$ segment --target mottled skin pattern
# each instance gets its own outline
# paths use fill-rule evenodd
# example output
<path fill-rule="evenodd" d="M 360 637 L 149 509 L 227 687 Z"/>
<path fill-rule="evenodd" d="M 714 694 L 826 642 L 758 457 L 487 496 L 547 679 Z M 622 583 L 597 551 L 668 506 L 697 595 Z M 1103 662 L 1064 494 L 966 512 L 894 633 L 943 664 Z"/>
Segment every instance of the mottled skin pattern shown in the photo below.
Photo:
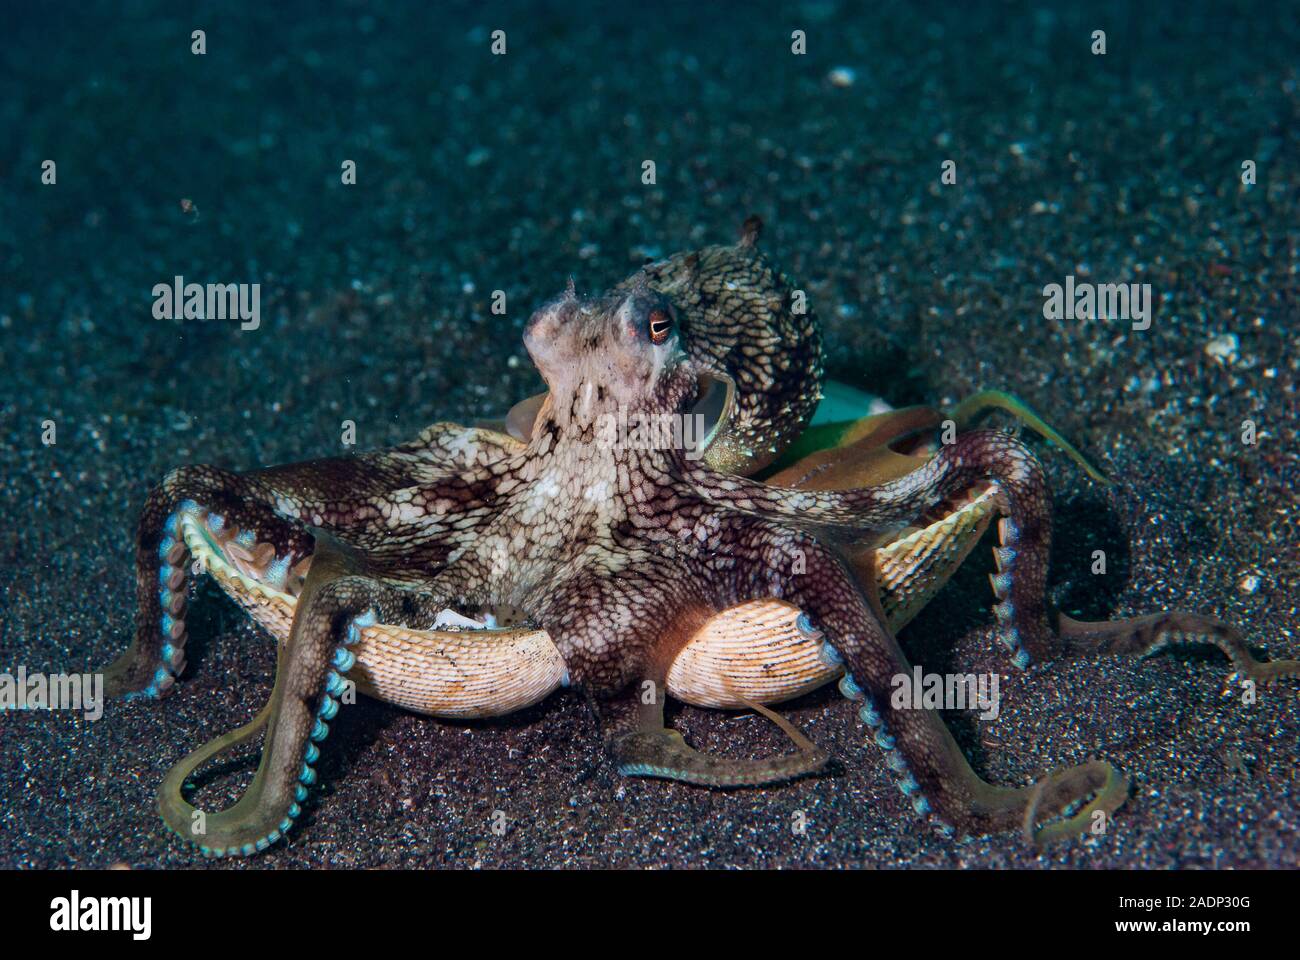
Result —
<path fill-rule="evenodd" d="M 817 407 L 823 375 L 820 330 L 803 294 L 761 256 L 738 255 L 735 247 L 714 247 L 673 256 L 649 265 L 614 290 L 622 293 L 639 284 L 664 295 L 677 312 L 680 347 L 702 370 L 730 380 L 736 387 L 736 403 L 726 431 L 710 446 L 708 464 L 723 472 L 751 474 L 770 463 L 800 432 Z M 753 249 L 761 227 L 756 217 L 744 224 L 740 250 Z"/>
<path fill-rule="evenodd" d="M 110 691 L 164 693 L 184 668 L 186 548 L 175 536 L 176 512 L 197 506 L 257 535 L 288 562 L 313 557 L 269 705 L 252 724 L 196 751 L 168 778 L 177 798 L 184 775 L 204 759 L 267 728 L 267 744 L 255 782 L 234 808 L 207 816 L 201 836 L 187 830 L 196 811 L 180 800 L 159 802 L 168 824 L 215 854 L 249 854 L 272 844 L 290 827 L 315 776 L 313 765 L 333 714 L 359 624 L 392 623 L 423 630 L 445 606 L 468 612 L 507 604 L 547 631 L 565 660 L 569 681 L 590 697 L 612 759 L 621 771 L 720 786 L 774 782 L 817 770 L 828 758 L 791 729 L 798 753 L 766 760 L 726 760 L 697 753 L 663 725 L 664 678 L 677 651 L 710 616 L 744 601 L 778 596 L 800 607 L 827 639 L 825 655 L 843 660 L 849 675 L 840 688 L 858 707 L 915 807 L 945 832 L 1017 829 L 1064 815 L 1050 835 L 1073 833 L 1123 802 L 1127 782 L 1098 761 L 1051 774 L 1032 788 L 994 787 L 975 775 L 936 711 L 891 709 L 891 679 L 911 667 L 836 547 L 900 525 L 979 481 L 995 481 L 1004 512 L 995 585 L 1003 639 L 1017 665 L 1059 649 L 1043 603 L 1051 508 L 1041 467 L 1026 446 L 1003 432 L 970 430 L 900 480 L 860 489 L 820 491 L 777 488 L 740 476 L 768 462 L 803 426 L 820 396 L 820 338 L 811 315 L 792 313 L 791 287 L 753 248 L 758 226 L 751 221 L 739 246 L 711 248 L 653 264 L 607 295 L 583 300 L 571 291 L 538 310 L 527 325 L 524 343 L 550 389 L 525 448 L 512 450 L 480 432 L 440 423 L 403 447 L 364 456 L 287 466 L 241 475 L 202 466 L 176 470 L 148 497 L 137 537 L 138 616 L 133 647 L 107 671 Z M 601 441 L 605 417 L 688 413 L 709 377 L 730 379 L 738 387 L 722 470 L 677 448 L 634 449 Z M 1081 625 L 1075 647 L 1088 649 L 1088 627 L 1114 649 L 1146 649 L 1164 634 L 1144 627 Z M 1218 628 L 1210 622 L 1180 614 L 1179 630 L 1203 636 Z"/>

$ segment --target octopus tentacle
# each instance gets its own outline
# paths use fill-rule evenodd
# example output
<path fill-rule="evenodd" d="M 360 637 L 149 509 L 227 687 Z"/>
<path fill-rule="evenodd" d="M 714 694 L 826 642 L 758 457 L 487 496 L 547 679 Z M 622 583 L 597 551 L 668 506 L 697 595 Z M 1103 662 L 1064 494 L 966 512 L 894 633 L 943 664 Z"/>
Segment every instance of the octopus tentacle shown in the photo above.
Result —
<path fill-rule="evenodd" d="M 471 472 L 519 454 L 526 448 L 517 440 L 501 432 L 442 421 L 425 428 L 415 437 L 394 447 L 350 456 L 325 458 L 264 468 L 247 474 L 263 490 L 290 502 L 302 512 L 322 509 L 337 501 L 344 490 L 353 501 L 390 495 L 393 491 L 421 484 L 432 484 L 461 473 Z"/>
<path fill-rule="evenodd" d="M 1300 661 L 1259 662 L 1237 630 L 1212 618 L 1185 612 L 1169 612 L 1112 622 L 1081 622 L 1060 614 L 1058 636 L 1050 627 L 1045 591 L 1051 536 L 1050 493 L 1040 464 L 1018 440 L 993 431 L 974 431 L 963 435 L 914 471 L 862 490 L 841 490 L 841 500 L 824 497 L 869 469 L 878 477 L 884 469 L 896 471 L 907 459 L 897 455 L 885 459 L 877 437 L 889 437 L 910 424 L 908 418 L 884 415 L 864 451 L 855 444 L 811 456 L 770 479 L 776 483 L 819 492 L 812 502 L 792 495 L 781 500 L 780 512 L 790 514 L 801 508 L 832 526 L 853 527 L 852 504 L 861 503 L 859 523 L 868 526 L 901 520 L 981 477 L 995 482 L 1005 515 L 998 523 L 1000 546 L 993 549 L 996 572 L 990 576 L 1001 643 L 1007 647 L 1013 665 L 1023 669 L 1035 658 L 1113 653 L 1149 655 L 1174 642 L 1205 642 L 1223 651 L 1242 675 L 1261 683 L 1300 674 Z M 992 406 L 1010 411 L 1061 448 L 1095 479 L 1107 482 L 1078 452 L 1012 396 L 986 391 L 962 402 L 952 415 L 967 424 Z M 732 478 L 723 482 L 723 497 L 743 510 L 751 505 L 745 481 Z M 924 407 L 913 415 L 924 420 Z"/>
<path fill-rule="evenodd" d="M 242 854 L 246 839 L 229 828 L 240 816 L 239 803 L 247 803 L 248 808 L 255 806 L 263 784 L 254 779 L 259 788 L 256 793 L 250 788 L 236 805 L 228 810 L 209 817 L 183 799 L 182 788 L 191 775 L 210 759 L 244 744 L 256 737 L 267 725 L 274 703 L 274 696 L 249 723 L 212 740 L 192 752 L 171 767 L 158 790 L 156 801 L 159 813 L 168 827 L 183 838 L 198 843 L 205 854 L 219 856 Z M 253 852 L 264 849 L 281 836 L 294 819 L 289 816 L 290 824 L 282 823 L 261 833 L 254 828 Z"/>
<path fill-rule="evenodd" d="M 852 531 L 880 531 L 908 521 L 955 493 L 981 480 L 1017 484 L 1032 482 L 1034 473 L 1041 483 L 1041 470 L 1031 450 L 1015 437 L 1001 431 L 981 430 L 963 434 L 905 475 L 875 486 L 842 490 L 807 490 L 776 487 L 742 477 L 719 474 L 683 459 L 683 469 L 692 485 L 706 501 L 752 516 L 779 519 L 807 528 Z"/>
<path fill-rule="evenodd" d="M 158 792 L 158 809 L 167 825 L 183 838 L 196 842 L 206 856 L 250 855 L 265 849 L 289 831 L 316 778 L 317 745 L 328 736 L 330 722 L 339 711 L 339 696 L 347 687 L 343 678 L 356 660 L 349 648 L 359 641 L 361 629 L 379 622 L 431 622 L 440 606 L 432 598 L 376 582 L 358 573 L 358 563 L 341 544 L 319 532 L 310 570 L 298 601 L 289 638 L 278 652 L 276 680 L 269 702 L 252 722 L 197 749 L 173 767 Z M 265 726 L 266 736 L 257 772 L 247 790 L 234 805 L 220 812 L 203 814 L 182 797 L 181 789 L 186 779 L 204 762 L 251 739 Z"/>
<path fill-rule="evenodd" d="M 137 605 L 133 641 L 128 650 L 103 670 L 107 695 L 159 697 L 169 691 L 184 668 L 186 588 L 190 555 L 177 529 L 182 511 L 206 512 L 216 525 L 253 533 L 274 546 L 276 558 L 291 557 L 297 562 L 312 551 L 307 524 L 340 531 L 363 527 L 373 512 L 372 501 L 401 489 L 442 479 L 452 482 L 458 471 L 474 471 L 518 453 L 522 446 L 508 437 L 449 423 L 437 423 L 400 447 L 359 456 L 330 458 L 273 467 L 243 475 L 202 464 L 173 470 L 149 495 L 137 525 L 136 550 Z"/>
<path fill-rule="evenodd" d="M 657 697 L 658 705 L 648 709 L 644 707 L 633 712 L 605 706 L 601 712 L 609 755 L 621 775 L 671 779 L 698 785 L 720 788 L 764 785 L 792 780 L 819 771 L 829 760 L 829 755 L 813 743 L 789 721 L 762 705 L 747 701 L 748 705 L 780 727 L 798 748 L 795 754 L 759 759 L 732 759 L 702 753 L 690 747 L 678 731 L 664 727 L 661 697 Z"/>
<path fill-rule="evenodd" d="M 1170 611 L 1121 620 L 1093 622 L 1076 620 L 1064 614 L 1059 615 L 1060 654 L 1071 658 L 1106 654 L 1149 656 L 1175 643 L 1202 643 L 1216 647 L 1228 657 L 1238 674 L 1257 683 L 1269 683 L 1283 677 L 1300 677 L 1300 660 L 1261 661 L 1255 658 L 1244 639 L 1236 629 L 1213 618 L 1181 611 Z"/>
<path fill-rule="evenodd" d="M 663 724 L 663 687 L 655 683 L 659 693 L 652 705 L 643 704 L 639 687 L 614 701 L 603 701 L 598 710 L 607 751 L 617 770 L 626 777 L 655 777 L 708 787 L 756 787 L 768 783 L 779 783 L 814 773 L 828 764 L 829 756 L 786 719 L 759 704 L 749 704 L 782 729 L 798 748 L 798 752 L 779 757 L 764 757 L 759 760 L 716 756 L 693 749 L 680 734 Z"/>
<path fill-rule="evenodd" d="M 965 432 L 988 413 L 1001 409 L 1057 448 L 1094 480 L 1107 485 L 1109 481 L 1083 454 L 1020 399 L 1002 391 L 981 391 L 962 401 L 946 413 L 926 406 L 905 407 L 842 421 L 815 422 L 786 448 L 775 464 L 776 472 L 759 477 L 777 486 L 827 490 L 871 486 L 896 478 L 929 458 L 930 450 L 919 441 L 939 427 L 945 419 L 951 419 L 959 432 Z M 827 387 L 849 388 L 830 382 Z M 901 452 L 890 456 L 896 444 Z"/>
<path fill-rule="evenodd" d="M 799 438 L 796 451 L 793 447 L 787 453 L 793 455 L 778 462 L 779 470 L 763 479 L 769 485 L 807 490 L 842 490 L 873 486 L 896 479 L 922 465 L 929 456 L 917 456 L 896 452 L 892 445 L 939 426 L 943 418 L 941 413 L 929 407 L 914 406 L 869 416 L 849 423 L 833 424 L 812 428 Z"/>
<path fill-rule="evenodd" d="M 107 695 L 159 697 L 169 691 L 185 667 L 184 650 L 187 638 L 184 619 L 187 603 L 185 590 L 190 577 L 190 553 L 178 530 L 183 511 L 209 509 L 214 521 L 256 530 L 273 539 L 277 552 L 303 551 L 309 540 L 277 519 L 270 508 L 259 504 L 248 478 L 207 466 L 193 466 L 174 470 L 149 494 L 136 531 L 136 615 L 133 639 L 129 649 L 103 670 Z"/>
<path fill-rule="evenodd" d="M 724 788 L 767 785 L 793 780 L 816 772 L 826 765 L 830 756 L 814 745 L 800 745 L 800 751 L 793 755 L 754 760 L 718 757 L 701 753 L 688 746 L 679 732 L 671 729 L 633 731 L 611 744 L 609 748 L 612 759 L 620 773 L 626 776 L 643 776 L 676 780 L 701 786 Z"/>
<path fill-rule="evenodd" d="M 798 548 L 807 571 L 793 580 L 784 598 L 801 607 L 827 638 L 822 654 L 831 662 L 843 662 L 847 673 L 840 686 L 841 694 L 858 705 L 860 718 L 872 729 L 875 743 L 884 751 L 889 768 L 897 775 L 897 785 L 920 815 L 933 816 L 940 831 L 949 834 L 953 828 L 978 833 L 1021 828 L 1028 822 L 1036 841 L 1042 843 L 1079 833 L 1093 823 L 1099 811 L 1108 816 L 1126 800 L 1128 779 L 1102 760 L 1059 769 L 1031 787 L 1015 788 L 988 784 L 975 773 L 936 710 L 897 707 L 892 696 L 895 678 L 912 672 L 903 652 L 839 558 L 809 539 L 793 539 L 778 529 L 770 531 L 771 548 L 778 553 Z M 1057 818 L 1040 829 L 1033 825 L 1042 817 Z"/>
<path fill-rule="evenodd" d="M 1109 484 L 1110 480 L 1076 448 L 1023 401 L 1013 395 L 997 390 L 987 390 L 971 395 L 951 409 L 949 414 L 959 430 L 965 430 L 987 413 L 999 409 L 1011 415 L 1056 447 L 1085 472 L 1093 480 L 1102 484 Z"/>
<path fill-rule="evenodd" d="M 998 525 L 1003 545 L 994 551 L 998 572 L 992 577 L 1000 637 L 1016 667 L 1027 667 L 1031 657 L 1044 657 L 1054 645 L 1045 602 L 1046 573 L 1051 537 L 1050 493 L 1041 465 L 1027 446 L 1007 433 L 983 429 L 963 434 L 909 473 L 877 486 L 846 490 L 795 490 L 762 485 L 743 478 L 709 475 L 693 467 L 700 490 L 706 498 L 751 516 L 781 518 L 796 527 L 839 530 L 868 534 L 910 522 L 927 509 L 983 481 L 995 483 L 1005 516 Z"/>

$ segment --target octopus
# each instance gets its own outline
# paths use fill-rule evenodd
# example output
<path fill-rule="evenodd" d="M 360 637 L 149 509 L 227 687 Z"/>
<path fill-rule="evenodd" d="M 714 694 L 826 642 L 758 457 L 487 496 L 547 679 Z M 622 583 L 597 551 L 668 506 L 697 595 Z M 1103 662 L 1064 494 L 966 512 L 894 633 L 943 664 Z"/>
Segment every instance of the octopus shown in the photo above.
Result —
<path fill-rule="evenodd" d="M 307 802 L 330 723 L 358 691 L 437 717 L 475 717 L 508 714 L 571 686 L 591 705 L 609 761 L 622 776 L 668 778 L 711 788 L 757 787 L 819 773 L 830 757 L 770 706 L 837 680 L 917 814 L 944 836 L 1021 831 L 1038 844 L 1079 834 L 1116 811 L 1128 795 L 1128 778 L 1102 759 L 1056 769 L 1029 786 L 992 785 L 975 772 L 937 710 L 896 702 L 894 680 L 913 671 L 895 635 L 935 594 L 996 519 L 993 589 L 997 635 L 1013 669 L 1056 656 L 1146 655 L 1173 643 L 1204 642 L 1220 648 L 1243 678 L 1262 683 L 1300 673 L 1300 661 L 1259 662 L 1237 630 L 1209 617 L 1175 611 L 1114 622 L 1082 623 L 1050 609 L 1045 590 L 1052 521 L 1049 491 L 1040 462 L 1018 435 L 973 425 L 984 410 L 1001 405 L 1083 462 L 1067 443 L 1005 394 L 980 395 L 946 415 L 922 406 L 810 427 L 825 386 L 820 329 L 802 294 L 757 248 L 761 223 L 750 217 L 739 240 L 653 261 L 602 296 L 579 296 L 573 286 L 531 314 L 523 341 L 548 390 L 517 405 L 503 422 L 468 427 L 442 421 L 393 449 L 237 473 L 204 465 L 177 468 L 148 494 L 136 535 L 136 619 L 132 646 L 104 671 L 108 694 L 157 699 L 174 689 L 186 666 L 188 583 L 208 573 L 277 640 L 277 674 L 269 701 L 251 722 L 203 745 L 171 768 L 157 794 L 165 825 L 209 856 L 250 856 L 286 837 Z M 794 751 L 757 759 L 699 753 L 664 722 L 668 696 L 703 707 L 754 709 L 781 727 Z M 205 814 L 185 800 L 186 781 L 204 763 L 264 735 L 255 778 L 232 807 Z"/>

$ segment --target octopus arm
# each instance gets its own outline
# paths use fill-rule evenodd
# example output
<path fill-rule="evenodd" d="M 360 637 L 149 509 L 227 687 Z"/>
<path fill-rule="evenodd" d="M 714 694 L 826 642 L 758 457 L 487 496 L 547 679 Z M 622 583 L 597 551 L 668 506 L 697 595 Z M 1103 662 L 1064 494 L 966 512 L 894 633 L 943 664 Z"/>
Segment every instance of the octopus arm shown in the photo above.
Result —
<path fill-rule="evenodd" d="M 860 719 L 869 728 L 903 794 L 910 799 L 917 813 L 933 819 L 936 827 L 946 834 L 956 829 L 978 833 L 1020 828 L 1041 844 L 1086 830 L 1098 812 L 1108 816 L 1125 801 L 1129 781 L 1107 763 L 1095 760 L 1053 771 L 1034 785 L 1016 788 L 987 783 L 973 770 L 937 711 L 899 702 L 894 678 L 911 675 L 912 668 L 881 615 L 837 554 L 808 537 L 791 539 L 787 529 L 758 521 L 749 539 L 771 545 L 761 556 L 762 563 L 743 566 L 734 586 L 738 598 L 761 595 L 769 589 L 766 567 L 793 559 L 796 550 L 805 573 L 788 581 L 783 598 L 802 609 L 825 638 L 823 657 L 846 667 L 839 691 L 858 706 Z"/>
<path fill-rule="evenodd" d="M 318 459 L 241 473 L 201 464 L 173 470 L 149 493 L 136 529 L 136 616 L 133 640 L 128 650 L 104 670 L 107 694 L 157 697 L 169 691 L 185 666 L 187 587 L 193 560 L 179 531 L 187 514 L 200 514 L 209 528 L 248 539 L 230 546 L 251 561 L 288 571 L 312 555 L 315 531 L 322 530 L 361 546 L 389 536 L 390 514 L 403 509 L 401 493 L 436 485 L 465 502 L 475 477 L 483 477 L 497 460 L 516 454 L 522 446 L 507 436 L 451 423 L 437 423 L 403 446 L 359 455 Z"/>
<path fill-rule="evenodd" d="M 446 605 L 434 597 L 361 575 L 351 554 L 326 535 L 320 533 L 307 581 L 297 603 L 288 641 L 279 648 L 275 687 L 266 706 L 250 724 L 217 738 L 190 754 L 172 768 L 159 790 L 158 808 L 166 824 L 181 837 L 196 843 L 207 856 L 250 855 L 265 849 L 291 829 L 316 778 L 315 765 L 347 684 L 343 677 L 356 660 L 351 648 L 359 642 L 361 628 L 381 622 L 426 629 Z M 204 762 L 251 739 L 265 727 L 266 737 L 257 773 L 242 797 L 231 808 L 210 814 L 200 812 L 182 796 L 182 785 Z"/>

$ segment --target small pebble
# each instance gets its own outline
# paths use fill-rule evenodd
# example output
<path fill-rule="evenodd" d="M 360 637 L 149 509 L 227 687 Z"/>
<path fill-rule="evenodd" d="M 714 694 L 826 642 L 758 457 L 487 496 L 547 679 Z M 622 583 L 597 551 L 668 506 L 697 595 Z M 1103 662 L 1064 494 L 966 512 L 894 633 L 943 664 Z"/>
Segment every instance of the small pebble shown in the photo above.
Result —
<path fill-rule="evenodd" d="M 1227 364 L 1236 358 L 1239 346 L 1239 339 L 1236 334 L 1230 333 L 1217 336 L 1205 344 L 1204 353 L 1222 364 Z"/>
<path fill-rule="evenodd" d="M 847 88 L 853 86 L 856 81 L 856 71 L 851 67 L 838 66 L 830 70 L 827 75 L 827 79 L 832 86 L 839 88 Z"/>

